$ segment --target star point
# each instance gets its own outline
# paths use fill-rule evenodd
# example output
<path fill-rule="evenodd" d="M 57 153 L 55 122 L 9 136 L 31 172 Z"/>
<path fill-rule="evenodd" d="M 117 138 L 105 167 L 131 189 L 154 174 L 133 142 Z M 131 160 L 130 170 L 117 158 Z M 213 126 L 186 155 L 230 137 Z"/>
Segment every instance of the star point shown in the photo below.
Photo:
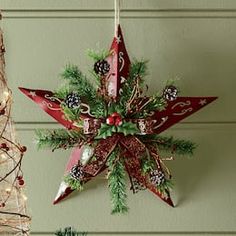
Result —
<path fill-rule="evenodd" d="M 29 94 L 31 97 L 35 97 L 36 96 L 36 92 L 34 91 L 30 91 Z"/>
<path fill-rule="evenodd" d="M 202 106 L 206 105 L 207 103 L 206 99 L 200 99 L 199 104 Z"/>
<path fill-rule="evenodd" d="M 121 37 L 120 35 L 116 37 L 116 43 L 118 44 L 122 42 Z"/>

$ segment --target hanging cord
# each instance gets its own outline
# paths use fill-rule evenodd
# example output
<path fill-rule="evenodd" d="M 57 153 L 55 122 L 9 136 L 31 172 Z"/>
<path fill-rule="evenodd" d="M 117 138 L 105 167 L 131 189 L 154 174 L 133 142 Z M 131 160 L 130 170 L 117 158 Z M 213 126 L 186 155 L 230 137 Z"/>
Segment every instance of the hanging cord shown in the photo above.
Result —
<path fill-rule="evenodd" d="M 114 0 L 115 12 L 115 17 L 114 21 L 115 25 L 114 27 L 115 31 L 114 33 L 117 38 L 117 30 L 120 20 L 120 0 Z"/>

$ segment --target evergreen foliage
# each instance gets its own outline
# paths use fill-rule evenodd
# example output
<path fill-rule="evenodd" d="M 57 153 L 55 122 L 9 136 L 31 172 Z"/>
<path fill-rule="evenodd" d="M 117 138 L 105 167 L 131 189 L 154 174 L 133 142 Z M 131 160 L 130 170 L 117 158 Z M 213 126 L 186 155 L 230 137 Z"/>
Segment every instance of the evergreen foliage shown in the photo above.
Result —
<path fill-rule="evenodd" d="M 121 159 L 119 161 L 117 158 L 117 151 L 114 151 L 110 156 L 108 162 L 109 173 L 108 176 L 108 184 L 110 192 L 111 199 L 112 205 L 112 214 L 119 213 L 126 213 L 128 210 L 126 199 L 127 199 L 126 188 L 125 173 L 125 169 L 123 163 Z"/>
<path fill-rule="evenodd" d="M 97 117 L 102 117 L 104 114 L 104 107 L 105 107 L 103 98 L 97 95 L 97 92 L 94 86 L 89 81 L 83 73 L 79 70 L 77 66 L 72 65 L 68 65 L 62 74 L 62 77 L 66 82 L 62 87 L 55 91 L 55 96 L 56 96 L 61 99 L 65 99 L 68 94 L 75 91 L 82 97 L 86 98 L 86 103 L 90 106 L 91 110 L 91 113 Z M 68 110 L 66 110 L 66 115 L 68 112 Z M 77 120 L 78 116 L 74 118 Z M 62 107 L 65 108 L 65 106 Z"/>
<path fill-rule="evenodd" d="M 159 150 L 165 151 L 169 151 L 173 153 L 175 153 L 179 155 L 189 155 L 189 156 L 193 155 L 193 152 L 196 147 L 196 144 L 190 141 L 186 140 L 179 139 L 175 139 L 172 137 L 168 137 L 162 136 L 155 134 L 151 134 L 153 135 L 141 136 L 140 135 L 140 139 L 145 143 L 150 143 L 155 144 L 157 145 Z"/>
<path fill-rule="evenodd" d="M 162 194 L 165 195 L 167 190 L 168 191 L 169 191 L 173 189 L 173 183 L 170 179 L 166 179 L 161 185 L 157 186 L 158 191 Z"/>
<path fill-rule="evenodd" d="M 51 129 L 45 130 L 40 129 L 35 131 L 36 135 L 36 142 L 39 149 L 48 147 L 52 149 L 53 151 L 60 148 L 67 149 L 76 146 L 85 140 L 85 138 L 82 132 L 82 131 L 69 130 L 61 129 L 49 130 Z"/>
<path fill-rule="evenodd" d="M 138 78 L 141 86 L 143 83 L 143 79 L 147 74 L 147 61 L 139 61 L 135 60 L 133 61 L 135 62 L 131 63 L 129 76 L 122 86 L 122 92 L 121 94 L 119 103 L 125 113 L 127 112 L 126 108 L 126 104 L 129 100 L 132 95 L 133 90 L 135 81 L 136 81 Z"/>
<path fill-rule="evenodd" d="M 71 227 L 67 227 L 65 228 L 60 230 L 55 233 L 56 236 L 85 236 L 88 234 L 84 232 L 79 232 L 75 230 Z"/>
<path fill-rule="evenodd" d="M 73 178 L 69 175 L 68 175 L 64 177 L 64 181 L 69 185 L 72 190 L 79 190 L 79 191 L 83 190 L 83 183 L 80 181 Z"/>
<path fill-rule="evenodd" d="M 112 52 L 102 49 L 104 50 L 100 50 L 96 51 L 91 49 L 89 49 L 87 54 L 89 54 L 87 55 L 95 61 L 95 62 L 97 61 L 106 59 L 111 53 Z"/>

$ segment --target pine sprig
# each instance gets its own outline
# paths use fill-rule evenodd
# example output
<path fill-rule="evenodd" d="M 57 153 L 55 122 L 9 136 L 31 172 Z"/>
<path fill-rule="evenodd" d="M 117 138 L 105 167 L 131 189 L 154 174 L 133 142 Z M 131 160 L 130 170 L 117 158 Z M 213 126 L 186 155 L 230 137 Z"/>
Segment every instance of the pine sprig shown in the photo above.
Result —
<path fill-rule="evenodd" d="M 143 78 L 147 75 L 147 65 L 148 61 L 147 60 L 143 60 L 139 61 L 135 59 L 132 63 L 130 68 L 129 77 L 134 79 L 135 78 L 140 77 L 141 81 L 142 82 L 143 82 Z"/>
<path fill-rule="evenodd" d="M 88 53 L 89 58 L 90 57 L 95 61 L 97 61 L 105 59 L 111 54 L 111 52 L 103 49 L 103 50 L 96 51 L 91 49 L 89 49 L 87 55 Z"/>
<path fill-rule="evenodd" d="M 77 66 L 73 65 L 67 65 L 63 73 L 61 75 L 62 77 L 66 82 L 62 87 L 55 91 L 55 96 L 56 96 L 61 99 L 65 99 L 68 94 L 75 91 L 79 94 L 80 97 L 85 97 L 86 99 L 86 103 L 90 106 L 91 110 L 91 113 L 97 117 L 102 117 L 104 114 L 104 101 L 101 97 L 97 96 L 97 92 L 94 86 L 89 81 L 83 73 L 79 70 Z"/>
<path fill-rule="evenodd" d="M 145 117 L 151 113 L 149 112 L 156 111 L 161 111 L 166 107 L 167 103 L 165 99 L 161 96 L 160 97 L 158 93 L 157 95 L 153 95 L 151 98 L 150 102 L 144 107 L 143 108 L 142 116 Z"/>
<path fill-rule="evenodd" d="M 68 175 L 64 177 L 65 184 L 66 183 L 69 185 L 72 190 L 77 190 L 81 191 L 83 190 L 83 186 L 82 182 L 73 178 L 69 175 Z"/>
<path fill-rule="evenodd" d="M 126 187 L 125 174 L 125 169 L 123 164 L 121 160 L 116 160 L 116 158 L 117 152 L 114 151 L 109 158 L 108 162 L 109 170 L 110 171 L 108 177 L 108 184 L 110 192 L 112 207 L 112 214 L 120 213 L 124 213 L 128 212 L 127 201 Z"/>
<path fill-rule="evenodd" d="M 83 132 L 69 130 L 61 129 L 49 130 L 51 129 L 45 130 L 40 129 L 35 131 L 36 135 L 36 142 L 39 149 L 44 148 L 51 148 L 52 150 L 53 151 L 60 148 L 67 149 L 71 147 L 73 147 L 79 143 L 83 142 L 85 139 L 82 133 Z"/>
<path fill-rule="evenodd" d="M 142 158 L 141 161 L 141 168 L 142 172 L 144 175 L 149 172 L 153 170 L 155 167 L 155 163 L 153 159 L 149 159 L 146 157 L 144 158 Z"/>
<path fill-rule="evenodd" d="M 165 195 L 166 193 L 166 191 L 170 191 L 172 190 L 174 185 L 172 181 L 169 179 L 165 179 L 165 180 L 161 185 L 157 186 L 158 191 L 162 194 Z"/>
<path fill-rule="evenodd" d="M 122 92 L 120 98 L 120 106 L 124 109 L 122 110 L 126 110 L 126 104 L 132 95 L 134 84 L 135 81 L 138 77 L 140 81 L 140 85 L 144 84 L 143 83 L 143 78 L 147 73 L 147 61 L 140 61 L 134 60 L 130 67 L 130 71 L 129 76 L 125 82 L 122 87 Z"/>
<path fill-rule="evenodd" d="M 173 153 L 175 153 L 179 155 L 187 155 L 192 156 L 193 154 L 194 149 L 196 148 L 196 144 L 188 140 L 176 139 L 175 139 L 172 137 L 167 137 L 154 134 L 152 135 L 140 136 L 140 139 L 144 142 L 148 143 L 157 144 L 159 149 L 165 151 L 169 151 Z"/>
<path fill-rule="evenodd" d="M 84 232 L 79 232 L 73 229 L 71 228 L 73 227 L 67 227 L 62 230 L 63 229 L 61 229 L 54 234 L 57 236 L 85 236 L 88 234 Z"/>

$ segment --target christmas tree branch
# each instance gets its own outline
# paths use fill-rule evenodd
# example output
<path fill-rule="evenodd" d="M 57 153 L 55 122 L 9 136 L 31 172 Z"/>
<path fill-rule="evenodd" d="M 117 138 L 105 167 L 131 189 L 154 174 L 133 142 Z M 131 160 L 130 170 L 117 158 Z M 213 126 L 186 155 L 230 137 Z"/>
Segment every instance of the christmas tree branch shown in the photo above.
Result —
<path fill-rule="evenodd" d="M 37 145 L 39 149 L 42 148 L 48 147 L 52 149 L 52 152 L 53 150 L 61 148 L 66 149 L 77 145 L 82 143 L 85 139 L 82 133 L 83 132 L 61 129 L 49 130 L 44 130 L 38 129 L 40 130 L 36 130 L 36 139 Z"/>
<path fill-rule="evenodd" d="M 112 214 L 121 213 L 125 213 L 129 210 L 128 209 L 126 201 L 127 197 L 126 191 L 125 170 L 124 166 L 121 160 L 117 160 L 117 153 L 115 150 L 110 156 L 108 161 L 109 171 L 110 171 L 108 177 L 108 183 L 110 191 L 111 200 L 112 204 Z"/>
<path fill-rule="evenodd" d="M 160 136 L 155 134 L 153 135 L 149 135 L 141 137 L 140 138 L 144 143 L 157 144 L 160 151 L 161 150 L 166 151 L 170 151 L 173 153 L 175 153 L 181 155 L 193 155 L 193 152 L 197 145 L 192 142 L 187 140 L 177 139 L 172 138 L 174 137 L 168 137 Z"/>

